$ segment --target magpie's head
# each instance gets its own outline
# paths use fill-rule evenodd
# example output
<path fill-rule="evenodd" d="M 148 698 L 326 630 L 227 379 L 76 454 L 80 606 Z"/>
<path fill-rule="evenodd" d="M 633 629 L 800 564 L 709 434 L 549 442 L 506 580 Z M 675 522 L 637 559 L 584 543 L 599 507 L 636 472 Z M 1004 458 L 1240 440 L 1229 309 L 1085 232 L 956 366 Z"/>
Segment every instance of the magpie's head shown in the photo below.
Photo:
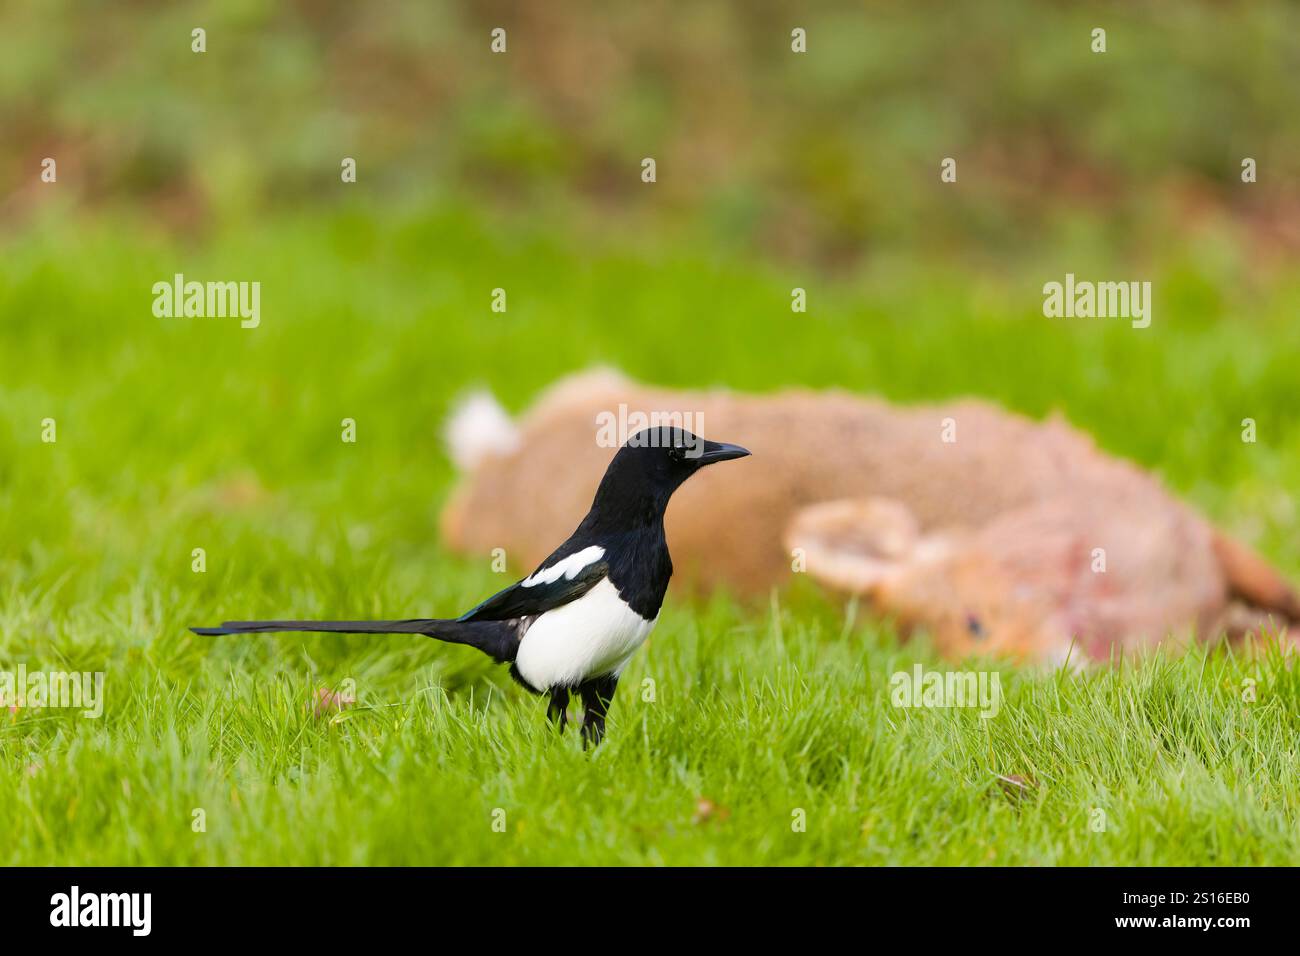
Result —
<path fill-rule="evenodd" d="M 674 489 L 701 468 L 710 464 L 747 456 L 751 453 L 741 446 L 710 441 L 677 427 L 662 426 L 643 429 L 629 437 L 626 443 L 615 456 L 615 462 L 630 470 L 634 469 L 651 478 Z"/>
<path fill-rule="evenodd" d="M 741 446 L 710 441 L 677 427 L 662 426 L 644 429 L 630 436 L 611 461 L 597 494 L 596 507 L 617 507 L 642 502 L 653 503 L 661 512 L 672 492 L 700 469 L 711 464 L 747 456 L 751 453 Z"/>

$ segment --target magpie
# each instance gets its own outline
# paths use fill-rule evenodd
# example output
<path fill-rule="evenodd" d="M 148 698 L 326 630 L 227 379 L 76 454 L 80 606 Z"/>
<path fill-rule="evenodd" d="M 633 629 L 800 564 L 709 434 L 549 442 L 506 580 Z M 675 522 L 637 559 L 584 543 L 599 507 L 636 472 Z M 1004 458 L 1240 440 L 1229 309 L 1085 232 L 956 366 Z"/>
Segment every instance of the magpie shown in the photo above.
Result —
<path fill-rule="evenodd" d="M 190 629 L 201 636 L 270 632 L 318 632 L 419 635 L 475 647 L 501 663 L 509 662 L 511 675 L 530 692 L 549 695 L 548 718 L 563 731 L 571 692 L 580 696 L 585 713 L 581 730 L 584 746 L 598 745 L 604 734 L 606 714 L 623 668 L 654 628 L 673 571 L 664 530 L 664 514 L 673 491 L 705 465 L 748 456 L 751 452 L 737 445 L 708 441 L 676 426 L 646 428 L 629 437 L 610 462 L 588 512 L 571 536 L 529 575 L 456 618 L 379 621 L 228 621 L 217 627 Z"/>

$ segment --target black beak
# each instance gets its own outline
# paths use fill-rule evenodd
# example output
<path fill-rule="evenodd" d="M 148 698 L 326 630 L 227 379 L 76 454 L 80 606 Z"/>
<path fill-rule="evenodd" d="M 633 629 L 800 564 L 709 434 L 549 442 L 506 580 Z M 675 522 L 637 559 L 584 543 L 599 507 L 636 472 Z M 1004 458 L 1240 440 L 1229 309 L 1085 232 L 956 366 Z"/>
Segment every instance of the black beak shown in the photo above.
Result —
<path fill-rule="evenodd" d="M 751 454 L 748 450 L 738 445 L 733 444 L 721 443 L 705 440 L 703 444 L 703 449 L 696 459 L 701 466 L 718 462 L 746 457 Z"/>

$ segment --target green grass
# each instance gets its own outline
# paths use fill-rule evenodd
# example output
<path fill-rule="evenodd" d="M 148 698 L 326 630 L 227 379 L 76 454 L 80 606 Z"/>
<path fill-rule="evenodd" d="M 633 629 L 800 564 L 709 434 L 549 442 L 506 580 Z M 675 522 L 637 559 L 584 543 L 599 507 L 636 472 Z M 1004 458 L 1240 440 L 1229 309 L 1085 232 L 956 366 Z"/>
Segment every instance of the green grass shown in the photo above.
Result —
<path fill-rule="evenodd" d="M 542 701 L 479 683 L 450 694 L 438 686 L 444 671 L 416 654 L 385 654 L 356 639 L 342 651 L 315 641 L 282 640 L 277 651 L 223 642 L 210 654 L 176 648 L 193 668 L 186 682 L 168 680 L 147 659 L 112 669 L 106 719 L 26 715 L 5 732 L 6 774 L 0 805 L 11 825 L 4 862 L 250 864 L 885 864 L 1294 863 L 1300 860 L 1296 676 L 1273 659 L 1255 663 L 1198 653 L 1085 676 L 1007 676 L 1002 712 L 986 722 L 968 710 L 896 710 L 888 704 L 888 674 L 909 667 L 916 656 L 870 630 L 847 639 L 826 610 L 746 617 L 721 604 L 703 612 L 675 608 L 625 678 L 607 743 L 592 755 L 548 730 Z M 361 706 L 330 719 L 311 715 L 305 705 L 321 677 L 356 674 Z M 1257 678 L 1258 703 L 1244 705 L 1239 694 L 1246 676 Z M 1027 794 L 1008 793 L 997 775 L 1033 781 Z M 190 829 L 194 807 L 206 811 L 206 833 Z M 1105 812 L 1105 832 L 1092 830 L 1095 807 Z M 807 830 L 792 828 L 802 808 Z"/>
<path fill-rule="evenodd" d="M 543 705 L 469 649 L 377 638 L 196 639 L 184 626 L 241 616 L 430 616 L 459 611 L 506 582 L 482 559 L 453 557 L 439 547 L 436 516 L 455 477 L 440 445 L 439 425 L 460 390 L 485 382 L 517 410 L 554 378 L 600 360 L 661 383 L 769 390 L 788 383 L 839 386 L 909 401 L 975 392 L 1037 417 L 1059 408 L 1109 448 L 1159 470 L 1176 490 L 1297 576 L 1298 371 L 1300 285 L 1282 275 L 1247 281 L 1243 267 L 1191 236 L 1167 249 L 1146 269 L 1158 288 L 1154 327 L 1042 318 L 1040 284 L 1070 271 L 1134 272 L 1106 261 L 1041 261 L 1014 273 L 886 261 L 849 280 L 798 274 L 717 256 L 705 240 L 626 237 L 618 244 L 552 239 L 548 222 L 522 230 L 441 207 L 385 218 L 352 208 L 177 240 L 119 212 L 88 222 L 51 215 L 0 248 L 0 666 L 107 672 L 105 715 L 96 721 L 53 709 L 0 714 L 0 863 L 541 863 L 545 864 L 1300 863 L 1297 676 L 1277 655 L 1192 651 L 1079 674 L 1000 670 L 1006 698 L 999 716 L 890 706 L 889 675 L 936 659 L 923 642 L 900 645 L 885 626 L 804 584 L 763 605 L 672 598 L 650 645 L 631 665 L 612 711 L 608 742 L 592 755 L 547 730 Z M 262 281 L 262 328 L 244 332 L 235 320 L 155 320 L 149 287 L 179 270 L 191 277 Z M 330 719 L 309 712 L 316 689 L 355 680 L 360 705 Z M 789 289 L 809 288 L 810 314 L 789 313 Z M 1032 781 L 1026 794 L 1009 797 L 998 775 Z M 491 288 L 508 290 L 508 314 L 488 311 Z M 1259 422 L 1258 444 L 1239 441 L 1243 417 Z M 342 418 L 357 420 L 358 443 L 340 442 Z M 57 420 L 58 442 L 40 442 L 43 418 Z M 207 573 L 191 572 L 191 549 L 207 550 Z M 206 811 L 206 832 L 191 830 L 193 809 Z M 1093 808 L 1106 812 L 1104 833 L 1090 828 Z M 791 830 L 794 810 L 806 810 L 806 832 Z M 1255 679 L 1256 702 L 1242 701 L 1245 679 Z"/>

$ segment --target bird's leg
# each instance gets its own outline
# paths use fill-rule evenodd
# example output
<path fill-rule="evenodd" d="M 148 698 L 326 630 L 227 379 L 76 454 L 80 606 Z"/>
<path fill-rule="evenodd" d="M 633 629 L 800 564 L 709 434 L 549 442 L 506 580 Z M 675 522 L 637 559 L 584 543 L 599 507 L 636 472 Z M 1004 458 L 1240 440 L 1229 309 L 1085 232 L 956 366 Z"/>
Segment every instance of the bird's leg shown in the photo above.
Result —
<path fill-rule="evenodd" d="M 554 724 L 561 733 L 566 729 L 567 719 L 567 707 L 569 700 L 569 689 L 565 687 L 553 687 L 550 692 L 550 698 L 547 711 L 548 719 Z"/>
<path fill-rule="evenodd" d="M 584 747 L 599 745 L 604 734 L 607 710 L 616 689 L 618 678 L 612 674 L 589 680 L 579 685 L 578 690 L 582 698 L 585 711 L 583 724 L 581 729 Z"/>

